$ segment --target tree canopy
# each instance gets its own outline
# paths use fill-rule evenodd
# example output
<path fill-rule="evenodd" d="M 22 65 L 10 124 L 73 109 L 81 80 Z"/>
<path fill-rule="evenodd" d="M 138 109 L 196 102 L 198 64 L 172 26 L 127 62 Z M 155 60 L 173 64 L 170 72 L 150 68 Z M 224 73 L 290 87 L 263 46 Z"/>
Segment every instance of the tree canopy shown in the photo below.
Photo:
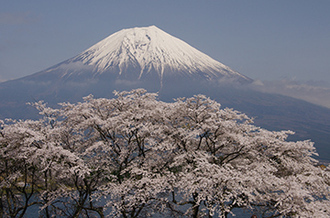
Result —
<path fill-rule="evenodd" d="M 54 215 L 76 217 L 93 215 L 101 217 L 111 216 L 122 217 L 139 217 L 150 216 L 156 213 L 169 216 L 212 217 L 226 217 L 236 208 L 244 208 L 267 217 L 330 217 L 329 191 L 330 178 L 329 169 L 318 167 L 313 155 L 317 155 L 313 144 L 310 140 L 293 142 L 286 139 L 293 131 L 269 131 L 253 125 L 253 120 L 244 114 L 229 108 L 221 109 L 220 104 L 202 95 L 197 95 L 190 98 L 180 98 L 171 103 L 159 101 L 156 93 L 147 93 L 143 88 L 127 92 L 115 92 L 116 97 L 112 99 L 85 97 L 83 102 L 75 103 L 61 103 L 58 109 L 47 107 L 44 102 L 33 103 L 42 117 L 38 120 L 10 120 L 0 121 L 0 216 L 23 217 L 31 207 L 38 207 L 41 215 L 48 218 Z"/>

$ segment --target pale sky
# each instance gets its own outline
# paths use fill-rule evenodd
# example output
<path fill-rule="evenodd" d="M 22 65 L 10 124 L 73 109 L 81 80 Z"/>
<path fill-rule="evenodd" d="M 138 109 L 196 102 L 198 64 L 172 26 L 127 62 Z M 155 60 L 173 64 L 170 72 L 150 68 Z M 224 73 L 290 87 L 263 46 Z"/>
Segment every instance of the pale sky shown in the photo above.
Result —
<path fill-rule="evenodd" d="M 262 80 L 292 80 L 322 82 L 330 84 L 330 0 L 278 0 L 274 1 L 236 0 L 204 0 L 168 0 L 164 1 L 148 0 L 94 0 L 58 0 L 54 1 L 36 0 L 0 0 L 0 82 L 32 74 L 45 69 L 74 56 L 111 34 L 124 28 L 139 27 L 155 25 L 166 32 L 183 40 L 194 47 L 235 70 L 253 79 Z"/>

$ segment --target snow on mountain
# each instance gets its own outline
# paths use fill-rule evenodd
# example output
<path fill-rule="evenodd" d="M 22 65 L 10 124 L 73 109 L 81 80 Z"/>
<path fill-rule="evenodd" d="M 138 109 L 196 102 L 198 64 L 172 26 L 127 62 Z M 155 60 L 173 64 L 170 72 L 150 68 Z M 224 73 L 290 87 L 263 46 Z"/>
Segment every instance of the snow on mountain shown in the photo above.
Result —
<path fill-rule="evenodd" d="M 78 55 L 56 66 L 47 70 L 48 73 L 61 68 L 63 72 L 61 77 L 68 78 L 83 74 L 82 71 L 88 70 L 91 77 L 97 78 L 103 74 L 111 74 L 119 79 L 134 80 L 139 80 L 152 77 L 162 82 L 165 77 L 180 77 L 200 79 L 213 80 L 227 78 L 235 79 L 242 82 L 251 82 L 252 80 L 246 76 L 242 75 L 194 48 L 181 40 L 168 34 L 155 26 L 136 28 L 124 29 L 113 34 L 94 45 Z"/>

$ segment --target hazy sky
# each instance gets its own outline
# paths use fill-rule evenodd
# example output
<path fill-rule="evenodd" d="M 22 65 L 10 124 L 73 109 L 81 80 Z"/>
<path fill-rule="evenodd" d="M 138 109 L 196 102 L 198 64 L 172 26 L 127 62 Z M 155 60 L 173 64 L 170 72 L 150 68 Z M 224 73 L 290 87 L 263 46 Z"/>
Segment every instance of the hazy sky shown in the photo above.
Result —
<path fill-rule="evenodd" d="M 148 0 L 94 0 L 58 0 L 54 1 L 36 0 L 0 0 L 0 81 L 17 78 L 37 72 L 74 56 L 111 34 L 124 28 L 137 27 L 155 25 L 166 32 L 183 40 L 189 44 L 235 70 L 254 79 L 267 80 L 279 80 L 286 79 L 290 80 L 319 81 L 330 83 L 330 0 L 278 0 L 274 1 L 218 0 L 168 0 L 164 1 Z"/>

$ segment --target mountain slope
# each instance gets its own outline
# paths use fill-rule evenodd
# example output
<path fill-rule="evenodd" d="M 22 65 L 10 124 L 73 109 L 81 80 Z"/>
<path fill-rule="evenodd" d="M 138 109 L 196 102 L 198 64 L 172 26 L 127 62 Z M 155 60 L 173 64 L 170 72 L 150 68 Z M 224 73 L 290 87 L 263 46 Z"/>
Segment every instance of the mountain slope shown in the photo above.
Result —
<path fill-rule="evenodd" d="M 124 29 L 113 34 L 92 46 L 80 54 L 72 58 L 46 70 L 31 76 L 34 80 L 35 77 L 47 79 L 50 75 L 57 75 L 57 79 L 66 80 L 98 79 L 107 78 L 132 81 L 155 79 L 158 84 L 162 85 L 165 80 L 171 80 L 178 77 L 189 79 L 217 80 L 222 79 L 231 79 L 246 83 L 253 81 L 246 76 L 242 75 L 194 48 L 183 41 L 168 34 L 155 26 L 137 28 Z"/>

